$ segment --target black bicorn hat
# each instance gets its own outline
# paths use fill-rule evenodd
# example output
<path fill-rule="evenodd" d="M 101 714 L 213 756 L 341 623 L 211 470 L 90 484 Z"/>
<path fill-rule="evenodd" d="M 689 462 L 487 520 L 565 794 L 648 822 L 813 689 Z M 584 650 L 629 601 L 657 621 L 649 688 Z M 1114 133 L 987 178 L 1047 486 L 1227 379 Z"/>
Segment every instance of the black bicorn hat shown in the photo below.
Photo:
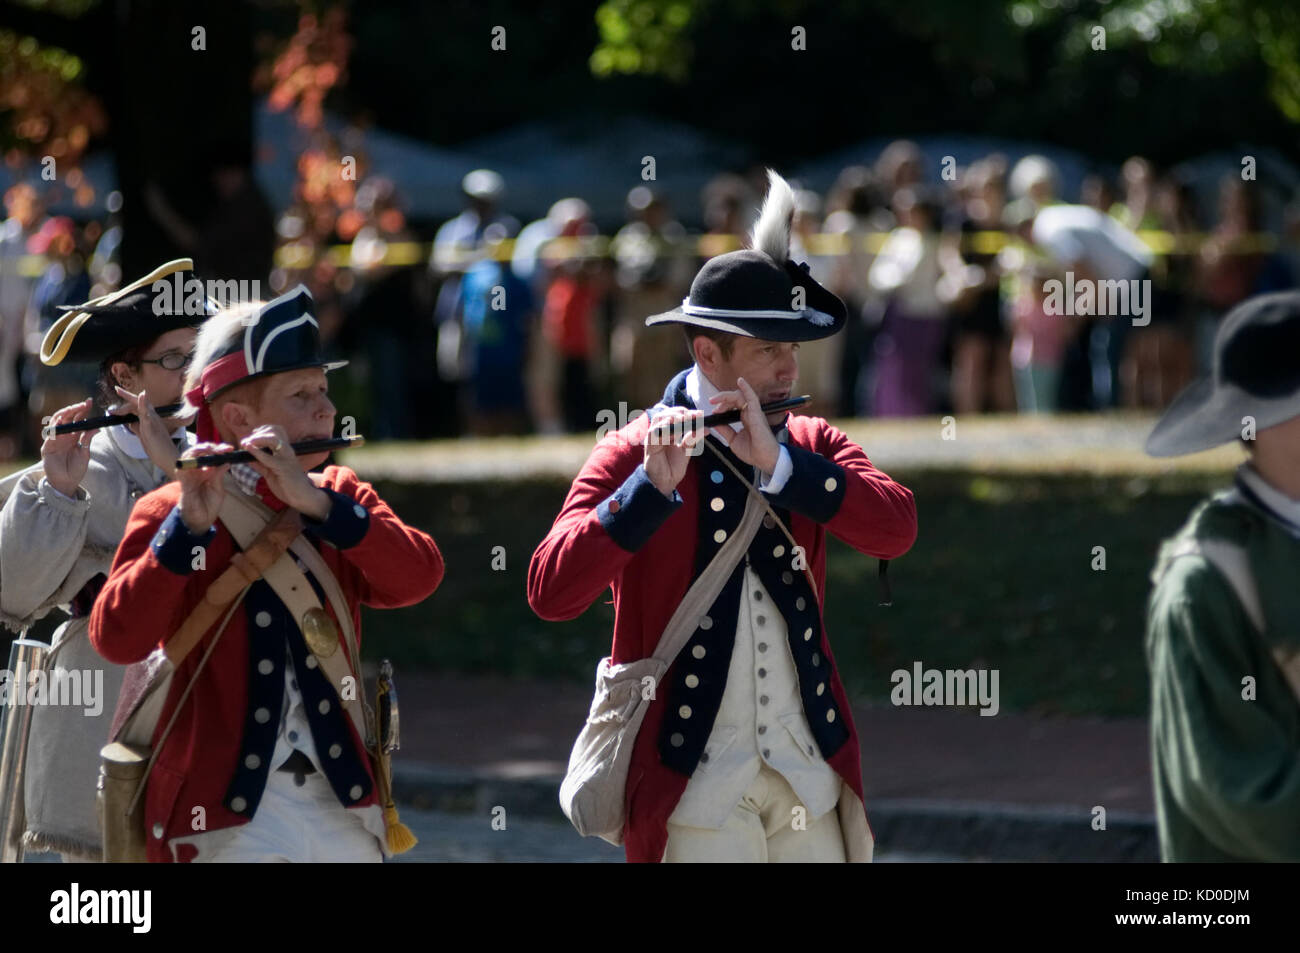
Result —
<path fill-rule="evenodd" d="M 694 325 L 775 342 L 809 341 L 831 336 L 843 328 L 847 320 L 847 308 L 839 298 L 812 278 L 807 264 L 790 261 L 789 244 L 795 201 L 793 190 L 781 176 L 769 169 L 769 190 L 751 237 L 752 248 L 719 255 L 706 262 L 693 280 L 688 296 L 678 308 L 646 318 L 646 326 L 670 323 Z"/>
<path fill-rule="evenodd" d="M 152 342 L 162 334 L 184 327 L 196 327 L 219 310 L 218 306 L 200 290 L 185 289 L 193 280 L 193 260 L 183 258 L 168 262 L 147 275 L 113 292 L 79 305 L 59 306 L 64 313 L 50 327 L 42 340 L 40 358 L 44 365 L 55 366 L 63 362 L 98 363 L 127 349 Z"/>
<path fill-rule="evenodd" d="M 1253 296 L 1234 307 L 1223 319 L 1215 338 L 1211 375 L 1191 384 L 1172 402 L 1147 439 L 1145 450 L 1152 456 L 1163 457 L 1199 452 L 1239 439 L 1252 419 L 1256 432 L 1300 416 L 1300 291 L 1287 291 Z"/>

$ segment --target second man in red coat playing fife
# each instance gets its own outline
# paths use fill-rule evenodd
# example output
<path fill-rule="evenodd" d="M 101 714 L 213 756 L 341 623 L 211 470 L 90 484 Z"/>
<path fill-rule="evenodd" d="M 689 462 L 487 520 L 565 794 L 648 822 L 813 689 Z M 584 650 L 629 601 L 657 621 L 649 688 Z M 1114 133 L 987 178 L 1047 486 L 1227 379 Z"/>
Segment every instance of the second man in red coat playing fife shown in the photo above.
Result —
<path fill-rule="evenodd" d="M 754 485 L 772 508 L 727 580 L 704 600 L 708 610 L 688 621 L 692 632 L 653 695 L 635 742 L 625 792 L 626 820 L 621 838 L 632 861 L 870 861 L 874 844 L 864 809 L 858 738 L 823 623 L 827 531 L 862 553 L 888 560 L 907 552 L 917 535 L 913 494 L 873 466 L 861 448 L 823 419 L 782 413 L 765 416 L 760 405 L 790 396 L 798 374 L 798 343 L 836 334 L 848 320 L 845 306 L 788 256 L 794 196 L 786 181 L 771 172 L 771 186 L 749 249 L 718 256 L 704 265 L 681 306 L 646 322 L 684 324 L 695 365 L 670 381 L 661 404 L 598 444 L 573 484 L 553 527 L 531 558 L 528 582 L 529 605 L 545 620 L 571 620 L 612 586 L 616 615 L 611 665 L 651 657 L 678 605 L 738 528 Z M 707 437 L 696 423 L 704 413 L 741 409 L 740 423 L 714 428 Z"/>

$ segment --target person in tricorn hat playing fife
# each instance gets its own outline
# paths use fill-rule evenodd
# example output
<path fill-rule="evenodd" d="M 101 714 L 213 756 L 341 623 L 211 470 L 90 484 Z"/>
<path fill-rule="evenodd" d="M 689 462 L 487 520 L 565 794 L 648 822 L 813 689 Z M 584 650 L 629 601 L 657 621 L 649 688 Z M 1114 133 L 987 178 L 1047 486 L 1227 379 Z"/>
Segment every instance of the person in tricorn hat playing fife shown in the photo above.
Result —
<path fill-rule="evenodd" d="M 1158 457 L 1194 453 L 1240 439 L 1250 456 L 1237 470 L 1233 487 L 1199 504 L 1181 529 L 1162 546 L 1154 572 L 1146 626 L 1146 654 L 1150 670 L 1152 766 L 1161 856 L 1164 861 L 1300 861 L 1300 628 L 1300 588 L 1295 584 L 1300 571 L 1300 292 L 1290 291 L 1249 298 L 1226 315 L 1216 336 L 1211 376 L 1190 386 L 1173 402 L 1148 439 L 1147 452 Z"/>
<path fill-rule="evenodd" d="M 68 306 L 43 339 L 39 357 L 46 366 L 85 364 L 99 367 L 99 396 L 106 408 L 139 414 L 140 421 L 76 433 L 46 434 L 40 448 L 41 462 L 0 482 L 0 623 L 20 633 L 61 606 L 72 616 L 53 634 L 49 667 L 52 676 L 81 686 L 79 705 L 41 705 L 33 707 L 24 776 L 25 848 L 30 851 L 58 851 L 71 860 L 98 860 L 102 849 L 94 806 L 98 760 L 125 670 L 103 664 L 86 637 L 91 606 L 107 575 L 136 499 L 170 479 L 176 458 L 194 440 L 178 419 L 163 421 L 153 407 L 179 403 L 198 325 L 216 309 L 209 301 L 155 313 L 154 282 L 189 275 L 193 262 L 180 258 L 115 291 L 80 305 Z M 96 399 L 92 397 L 58 410 L 48 421 L 51 427 L 91 417 Z"/>
<path fill-rule="evenodd" d="M 528 576 L 528 602 L 544 620 L 573 619 L 612 586 L 616 617 L 611 658 L 614 665 L 651 657 L 683 597 L 739 527 L 751 493 L 760 491 L 769 506 L 742 559 L 686 623 L 691 633 L 653 696 L 636 740 L 626 786 L 626 821 L 622 837 L 630 861 L 866 861 L 874 845 L 864 808 L 859 745 L 847 697 L 829 648 L 823 610 L 827 531 L 865 554 L 888 560 L 909 550 L 918 530 L 912 493 L 873 466 L 861 448 L 821 418 L 762 412 L 761 405 L 791 396 L 798 375 L 798 343 L 836 334 L 848 319 L 844 305 L 788 257 L 794 195 L 784 179 L 771 172 L 769 193 L 752 236 L 752 248 L 714 257 L 701 268 L 680 308 L 647 319 L 647 325 L 682 324 L 695 362 L 668 384 L 662 403 L 600 442 L 578 475 L 551 530 L 533 555 Z M 704 413 L 740 409 L 741 421 L 706 432 L 698 422 Z"/>
<path fill-rule="evenodd" d="M 223 623 L 214 622 L 179 663 L 152 737 L 156 757 L 143 797 L 149 861 L 377 861 L 390 852 L 395 815 L 366 751 L 372 746 L 356 646 L 346 633 L 359 629 L 360 606 L 387 608 L 414 604 L 431 594 L 443 576 L 443 559 L 430 536 L 403 523 L 369 485 L 341 465 L 310 473 L 327 454 L 294 455 L 293 442 L 331 437 L 336 411 L 327 394 L 326 371 L 340 365 L 323 361 L 310 293 L 302 286 L 268 303 L 224 314 L 203 327 L 187 381 L 186 399 L 197 408 L 198 443 L 181 458 L 232 450 L 231 444 L 252 452 L 255 463 L 178 471 L 178 480 L 139 500 L 91 618 L 90 642 L 110 662 L 137 663 L 183 634 L 232 564 L 243 573 L 259 543 L 236 545 L 249 508 L 292 526 L 299 515 L 307 547 L 291 547 L 288 573 L 300 581 L 287 588 L 274 574 L 276 562 L 233 598 L 219 603 Z M 117 716 L 129 718 L 130 677 Z"/>

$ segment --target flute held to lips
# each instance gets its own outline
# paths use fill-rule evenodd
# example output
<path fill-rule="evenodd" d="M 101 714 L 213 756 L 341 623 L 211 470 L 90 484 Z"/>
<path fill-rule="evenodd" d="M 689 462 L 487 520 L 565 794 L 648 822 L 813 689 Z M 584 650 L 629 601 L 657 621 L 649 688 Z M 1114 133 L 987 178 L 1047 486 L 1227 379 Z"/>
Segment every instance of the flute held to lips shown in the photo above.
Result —
<path fill-rule="evenodd" d="M 246 450 L 240 450 L 181 459 L 177 461 L 177 469 L 194 469 L 207 468 L 230 464 L 256 462 L 254 455 Z M 347 448 L 354 448 L 364 445 L 364 437 L 358 436 L 319 439 L 298 442 L 291 445 L 291 449 L 298 455 L 304 455 Z"/>
<path fill-rule="evenodd" d="M 52 427 L 46 426 L 41 433 L 43 438 L 98 429 L 105 427 L 139 422 L 139 416 L 133 413 L 110 414 L 62 424 Z M 182 402 L 158 407 L 155 412 L 164 419 L 177 414 L 186 405 Z"/>
<path fill-rule="evenodd" d="M 812 401 L 811 395 L 796 396 L 760 405 L 764 415 L 787 410 L 793 410 Z M 701 425 L 706 428 L 738 422 L 742 419 L 742 412 L 739 408 L 706 415 L 701 421 Z"/>

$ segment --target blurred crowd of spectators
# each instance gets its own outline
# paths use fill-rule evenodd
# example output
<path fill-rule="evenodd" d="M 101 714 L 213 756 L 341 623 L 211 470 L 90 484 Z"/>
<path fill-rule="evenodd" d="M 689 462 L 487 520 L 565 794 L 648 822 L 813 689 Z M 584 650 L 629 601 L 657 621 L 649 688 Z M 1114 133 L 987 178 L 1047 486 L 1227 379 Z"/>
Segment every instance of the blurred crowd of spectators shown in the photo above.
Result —
<path fill-rule="evenodd" d="M 799 389 L 816 398 L 815 412 L 839 417 L 1160 408 L 1205 367 L 1217 321 L 1247 295 L 1294 286 L 1300 271 L 1300 217 L 1290 208 L 1281 230 L 1266 230 L 1255 182 L 1224 177 L 1213 208 L 1200 207 L 1191 185 L 1138 156 L 1124 162 L 1116 181 L 1090 174 L 1076 196 L 1063 195 L 1058 169 L 1039 155 L 1010 164 L 998 154 L 935 175 L 916 145 L 902 140 L 887 147 L 874 164 L 846 167 L 825 195 L 798 186 L 792 255 L 850 306 L 846 333 L 801 346 Z M 279 257 L 268 281 L 271 294 L 304 281 L 315 294 L 323 333 L 330 347 L 354 361 L 332 386 L 371 439 L 407 439 L 454 434 L 562 433 L 594 430 L 600 408 L 651 407 L 672 375 L 690 362 L 680 332 L 643 326 L 645 317 L 677 306 L 703 260 L 743 243 L 762 198 L 763 170 L 717 176 L 701 193 L 702 234 L 689 234 L 652 182 L 630 189 L 623 223 L 601 230 L 581 196 L 562 197 L 542 219 L 523 225 L 509 214 L 507 183 L 487 169 L 465 176 L 463 212 L 437 229 L 431 253 L 405 218 L 398 189 L 382 176 L 364 176 L 346 210 L 304 192 L 274 223 Z M 5 196 L 6 218 L 0 240 L 0 458 L 33 449 L 21 423 L 91 392 L 72 369 L 55 375 L 32 359 L 57 307 L 116 287 L 121 230 L 112 203 L 106 219 L 83 224 L 44 215 L 34 189 L 17 185 Z M 1142 314 L 1055 314 L 1048 289 L 1068 280 L 1150 282 Z M 230 233 L 232 247 L 247 249 L 252 240 L 242 214 L 214 233 Z M 144 196 L 153 214 L 171 233 L 186 234 L 156 195 Z M 251 181 L 241 179 L 226 190 L 252 208 Z M 39 275 L 17 265 L 42 255 Z M 211 229 L 188 229 L 192 247 Z"/>

